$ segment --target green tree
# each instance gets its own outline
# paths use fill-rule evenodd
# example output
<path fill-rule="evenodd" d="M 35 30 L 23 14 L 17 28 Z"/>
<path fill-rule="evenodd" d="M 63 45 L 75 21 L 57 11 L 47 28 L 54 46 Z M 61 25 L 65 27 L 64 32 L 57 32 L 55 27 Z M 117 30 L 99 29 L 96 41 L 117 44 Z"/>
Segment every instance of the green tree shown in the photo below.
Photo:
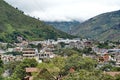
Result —
<path fill-rule="evenodd" d="M 63 42 L 58 43 L 61 45 L 61 48 L 64 48 L 66 44 Z"/>
<path fill-rule="evenodd" d="M 97 65 L 97 61 L 90 58 L 86 58 L 88 57 L 84 58 L 83 57 L 76 55 L 72 55 L 74 56 L 69 57 L 65 63 L 66 64 L 64 68 L 65 70 L 65 72 L 70 70 L 70 68 L 74 68 L 76 70 L 74 71 L 79 71 L 80 69 L 84 69 L 89 71 L 93 71 L 91 70 L 95 69 L 96 65 Z"/>
<path fill-rule="evenodd" d="M 15 75 L 16 75 L 17 78 L 22 79 L 26 76 L 25 68 L 30 67 L 36 67 L 38 64 L 36 60 L 34 59 L 25 59 L 18 65 L 17 65 L 14 71 L 16 71 L 12 74 Z"/>
<path fill-rule="evenodd" d="M 82 69 L 78 71 L 73 72 L 75 73 L 70 73 L 67 75 L 68 76 L 63 79 L 64 80 L 103 80 L 105 79 L 101 79 L 101 73 L 98 71 L 90 71 L 92 72 Z M 97 74 L 96 75 L 96 73 L 97 73 Z"/>
<path fill-rule="evenodd" d="M 4 65 L 5 66 L 5 70 L 9 70 L 10 75 L 12 75 L 15 70 L 16 66 L 20 64 L 22 62 L 20 61 L 13 61 L 15 62 L 10 62 Z"/>
<path fill-rule="evenodd" d="M 102 74 L 101 80 L 114 80 L 116 79 L 112 76 L 105 74 L 103 76 Z"/>
<path fill-rule="evenodd" d="M 40 42 L 37 46 L 38 51 L 39 53 L 41 48 L 42 50 L 42 44 Z"/>
<path fill-rule="evenodd" d="M 15 75 L 11 75 L 13 76 L 3 79 L 6 80 L 22 80 Z"/>
<path fill-rule="evenodd" d="M 3 73 L 4 69 L 4 65 L 2 60 L 0 60 L 0 75 Z"/>
<path fill-rule="evenodd" d="M 94 53 L 91 47 L 85 47 L 82 51 L 82 53 L 87 54 L 95 54 L 95 51 Z"/>
<path fill-rule="evenodd" d="M 60 69 L 62 69 L 65 65 L 66 58 L 58 56 L 59 57 L 56 57 L 52 59 L 51 58 L 51 63 L 52 63 L 57 67 Z"/>
<path fill-rule="evenodd" d="M 79 52 L 72 49 L 61 49 L 59 53 L 58 54 L 62 56 L 71 56 L 75 54 L 80 55 L 82 54 L 80 53 Z"/>
<path fill-rule="evenodd" d="M 99 69 L 103 71 L 108 71 L 112 70 L 113 66 L 112 68 L 112 65 L 108 64 L 105 64 L 104 66 Z"/>
<path fill-rule="evenodd" d="M 39 74 L 38 72 L 36 76 L 35 75 L 35 80 L 40 79 L 42 79 L 47 80 L 47 79 L 51 80 L 55 80 L 59 74 L 60 70 L 59 67 L 56 67 L 55 64 L 51 63 L 52 62 L 48 63 L 43 63 L 45 62 L 41 63 L 38 65 L 38 67 L 40 70 Z"/>
<path fill-rule="evenodd" d="M 2 60 L 0 60 L 0 68 L 3 68 L 3 64 L 4 65 Z"/>
<path fill-rule="evenodd" d="M 116 75 L 115 76 L 115 80 L 120 80 L 120 74 Z"/>

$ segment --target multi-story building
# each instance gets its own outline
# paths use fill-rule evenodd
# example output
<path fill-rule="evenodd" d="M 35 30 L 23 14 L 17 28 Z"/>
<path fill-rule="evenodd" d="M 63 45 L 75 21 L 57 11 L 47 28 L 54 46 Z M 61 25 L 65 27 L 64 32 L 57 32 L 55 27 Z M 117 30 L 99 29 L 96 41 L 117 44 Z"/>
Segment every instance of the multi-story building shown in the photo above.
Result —
<path fill-rule="evenodd" d="M 23 58 L 37 58 L 37 53 L 38 53 L 37 49 L 29 48 L 24 49 L 22 50 L 23 56 Z"/>

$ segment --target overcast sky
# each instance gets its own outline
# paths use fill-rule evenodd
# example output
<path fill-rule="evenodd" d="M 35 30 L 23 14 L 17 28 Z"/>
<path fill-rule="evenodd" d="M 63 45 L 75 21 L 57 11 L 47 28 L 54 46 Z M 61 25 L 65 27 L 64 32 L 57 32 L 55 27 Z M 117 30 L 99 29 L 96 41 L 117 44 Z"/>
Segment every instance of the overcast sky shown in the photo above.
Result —
<path fill-rule="evenodd" d="M 47 21 L 62 21 L 79 20 L 86 20 L 92 17 L 102 13 L 118 10 L 120 9 L 120 0 L 4 0 L 6 1 L 10 4 L 25 12 L 25 14 L 29 14 L 31 16 L 35 16 L 37 19 L 38 17 L 42 20 Z"/>

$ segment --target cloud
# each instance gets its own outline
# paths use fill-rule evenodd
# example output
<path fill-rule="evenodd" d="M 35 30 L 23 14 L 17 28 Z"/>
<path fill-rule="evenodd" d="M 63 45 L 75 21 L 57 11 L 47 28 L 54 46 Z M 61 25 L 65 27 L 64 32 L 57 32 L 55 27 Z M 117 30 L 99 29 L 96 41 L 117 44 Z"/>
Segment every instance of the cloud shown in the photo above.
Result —
<path fill-rule="evenodd" d="M 120 8 L 120 0 L 108 0 L 110 1 L 106 0 L 4 0 L 6 1 L 15 7 L 17 7 L 21 10 L 22 10 L 27 14 L 32 15 L 30 16 L 35 16 L 37 18 L 38 16 L 41 20 L 50 21 L 64 21 L 77 20 L 81 20 L 81 19 L 85 20 L 102 13 L 108 12 L 116 10 L 119 10 Z"/>

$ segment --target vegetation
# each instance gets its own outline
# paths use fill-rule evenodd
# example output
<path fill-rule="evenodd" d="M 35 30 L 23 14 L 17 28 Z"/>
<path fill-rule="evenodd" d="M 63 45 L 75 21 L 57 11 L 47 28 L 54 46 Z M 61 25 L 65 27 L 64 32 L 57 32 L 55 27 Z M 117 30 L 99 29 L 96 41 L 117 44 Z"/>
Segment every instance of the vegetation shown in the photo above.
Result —
<path fill-rule="evenodd" d="M 116 47 L 114 45 L 110 46 L 108 41 L 103 42 L 105 43 L 98 43 L 98 48 L 110 49 Z"/>
<path fill-rule="evenodd" d="M 62 42 L 55 46 L 57 50 L 55 52 L 58 56 L 55 57 L 51 59 L 43 59 L 43 63 L 39 63 L 34 59 L 25 59 L 21 61 L 8 62 L 4 64 L 2 60 L 0 60 L 0 80 L 23 80 L 24 78 L 25 77 L 29 75 L 34 77 L 32 78 L 35 80 L 56 80 L 60 79 L 65 80 L 120 80 L 120 75 L 117 75 L 114 77 L 103 73 L 103 71 L 120 71 L 120 67 L 114 67 L 115 62 L 111 60 L 108 64 L 106 63 L 101 67 L 98 68 L 98 62 L 96 59 L 92 59 L 88 57 L 82 56 L 83 52 L 85 54 L 95 54 L 92 49 L 91 47 L 85 47 L 84 49 L 70 48 L 72 49 L 65 48 L 65 43 Z M 4 45 L 0 44 L 0 48 L 4 50 L 8 48 L 12 48 L 16 47 L 10 43 L 16 42 L 20 42 L 17 38 L 18 36 L 23 38 L 23 40 L 34 40 L 53 39 L 57 39 L 58 37 L 69 38 L 73 38 L 74 36 L 69 35 L 54 28 L 48 25 L 47 26 L 44 22 L 37 20 L 39 19 L 32 18 L 26 15 L 25 16 L 23 11 L 18 10 L 18 8 L 14 8 L 2 0 L 0 0 L 0 41 L 5 42 L 9 42 L 8 44 Z M 119 31 L 120 25 L 118 21 L 120 21 L 120 19 L 119 15 L 120 11 L 115 11 L 117 12 L 106 13 L 95 17 L 81 24 L 81 29 L 77 29 L 82 33 L 76 33 L 80 35 L 82 35 L 85 37 L 89 37 L 99 39 L 99 37 L 103 37 L 100 39 L 102 40 L 107 39 L 111 39 L 112 37 L 112 40 L 117 39 L 115 40 L 120 39 L 119 35 L 116 38 L 116 35 L 120 34 Z M 98 43 L 98 48 L 104 48 L 108 49 L 114 47 L 114 45 L 111 46 L 107 41 L 104 43 Z M 25 68 L 27 68 L 28 67 L 34 67 L 38 68 L 38 72 L 28 73 L 26 73 Z M 41 50 L 43 46 L 40 44 L 36 45 L 32 44 L 29 44 L 28 47 L 35 48 L 37 48 L 39 52 Z M 20 52 L 8 52 L 4 54 L 21 55 L 23 54 Z M 9 77 L 3 77 L 2 75 L 5 71 L 7 69 L 10 75 Z M 118 42 L 115 42 L 116 46 L 120 44 L 119 40 Z M 97 38 L 96 36 L 100 35 Z M 88 33 L 85 32 L 88 31 Z M 65 25 L 67 24 L 66 22 Z"/>
<path fill-rule="evenodd" d="M 3 70 L 3 62 L 4 61 L 0 60 L 0 76 L 2 74 Z"/>
<path fill-rule="evenodd" d="M 105 71 L 120 71 L 120 67 L 114 67 L 114 66 L 110 64 L 106 64 L 100 68 L 100 70 Z"/>
<path fill-rule="evenodd" d="M 73 34 L 78 35 L 82 37 L 91 38 L 99 40 L 107 40 L 116 41 L 120 39 L 120 21 L 119 23 L 120 19 L 120 10 L 112 12 L 102 14 L 94 17 L 82 23 L 76 28 L 73 30 Z"/>
<path fill-rule="evenodd" d="M 114 70 L 115 72 L 115 70 L 119 71 L 120 69 L 120 68 L 118 69 L 109 65 L 106 65 L 99 69 L 96 68 L 96 67 L 98 63 L 96 60 L 86 57 L 83 57 L 77 54 L 74 54 L 68 57 L 62 57 L 60 56 L 52 58 L 54 59 L 49 59 L 43 62 L 38 64 L 35 59 L 24 59 L 23 61 L 17 62 L 11 62 L 8 64 L 6 64 L 4 68 L 7 70 L 8 68 L 10 72 L 11 77 L 10 75 L 10 77 L 3 78 L 1 75 L 0 80 L 20 80 L 24 78 L 25 76 L 29 75 L 29 74 L 25 72 L 25 68 L 28 67 L 37 67 L 39 71 L 31 74 L 33 76 L 33 80 L 54 80 L 58 79 L 67 80 L 118 80 L 120 79 L 119 75 L 116 75 L 115 77 L 105 74 L 103 74 L 103 71 L 109 68 Z M 3 64 L 1 60 L 1 62 L 0 61 L 2 67 Z M 1 68 L 0 70 L 1 72 Z"/>
<path fill-rule="evenodd" d="M 14 71 L 12 72 L 11 77 L 7 78 L 7 80 L 20 80 L 23 79 L 28 74 L 25 72 L 25 69 L 26 67 L 36 67 L 39 64 L 37 62 L 35 59 L 25 59 L 21 62 L 19 64 L 18 63 L 12 63 L 12 65 L 7 65 L 10 66 L 9 70 L 10 69 L 10 71 Z M 16 64 L 16 66 L 14 66 Z M 12 68 L 13 70 L 11 70 Z M 17 64 L 18 64 L 18 65 Z M 13 66 L 14 66 L 14 67 Z"/>
<path fill-rule="evenodd" d="M 4 64 L 4 66 L 5 70 L 9 70 L 10 77 L 12 75 L 15 70 L 15 69 L 17 66 L 18 65 L 22 62 L 20 61 L 15 61 L 13 62 L 13 61 L 6 64 Z"/>
<path fill-rule="evenodd" d="M 97 63 L 97 61 L 93 60 L 90 58 L 84 58 L 80 56 L 76 55 L 72 55 L 74 56 L 69 57 L 66 62 L 65 69 L 66 72 L 69 71 L 70 68 L 74 68 L 75 71 L 80 71 L 78 70 L 84 69 L 90 71 L 91 71 L 96 67 Z"/>
<path fill-rule="evenodd" d="M 41 71 L 33 75 L 34 76 L 34 80 L 55 80 L 59 78 L 60 80 L 62 77 L 62 80 L 118 80 L 120 79 L 119 75 L 116 75 L 115 77 L 105 74 L 103 74 L 103 71 L 96 69 L 97 61 L 90 58 L 85 57 L 85 58 L 82 57 L 78 55 L 73 55 L 67 58 L 63 57 L 57 57 L 50 60 L 46 62 L 40 63 L 38 66 L 38 67 L 40 70 Z M 72 67 L 73 71 L 70 71 Z"/>
<path fill-rule="evenodd" d="M 55 53 L 58 55 L 65 56 L 69 56 L 67 57 L 74 55 L 74 54 L 81 55 L 83 55 L 81 53 L 73 49 L 58 49 L 60 50 L 56 50 Z"/>
<path fill-rule="evenodd" d="M 0 41 L 5 42 L 18 42 L 17 37 L 18 36 L 24 37 L 23 38 L 24 40 L 28 39 L 29 40 L 36 40 L 51 39 L 57 39 L 59 37 L 67 38 L 71 38 L 74 36 L 68 35 L 68 34 L 61 31 L 57 30 L 54 28 L 45 24 L 45 23 L 39 20 L 23 14 L 25 13 L 19 10 L 17 9 L 19 8 L 14 8 L 5 2 L 6 1 L 0 0 Z"/>
<path fill-rule="evenodd" d="M 1 76 L 4 71 L 4 65 L 2 60 L 0 60 L 0 80 L 4 80 L 2 76 Z"/>
<path fill-rule="evenodd" d="M 14 56 L 18 55 L 22 55 L 22 52 L 8 52 L 4 54 L 9 55 L 10 55 L 10 54 Z"/>
<path fill-rule="evenodd" d="M 45 22 L 45 23 L 54 27 L 59 30 L 63 31 L 70 34 L 70 29 L 74 29 L 76 27 L 81 23 L 77 21 L 67 21 L 69 22 L 63 21 L 58 22 L 54 21 L 56 22 Z"/>

